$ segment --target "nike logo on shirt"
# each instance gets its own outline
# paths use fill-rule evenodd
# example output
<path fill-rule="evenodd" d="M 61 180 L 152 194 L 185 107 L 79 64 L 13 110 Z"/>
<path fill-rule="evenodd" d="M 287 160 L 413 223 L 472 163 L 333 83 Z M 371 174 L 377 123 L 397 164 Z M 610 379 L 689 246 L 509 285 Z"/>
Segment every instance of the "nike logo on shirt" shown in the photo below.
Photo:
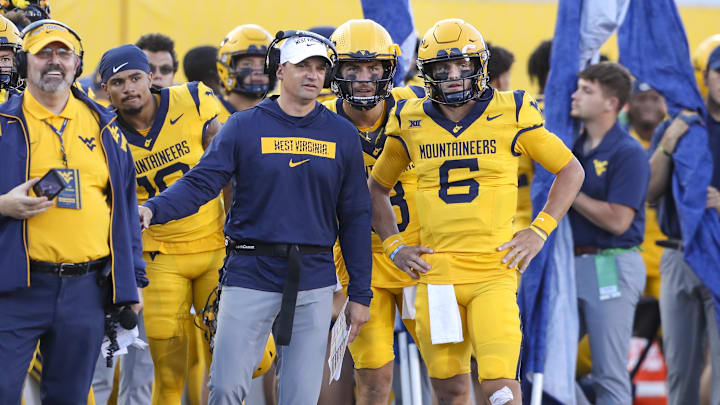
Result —
<path fill-rule="evenodd" d="M 173 120 L 174 119 L 170 119 L 170 124 L 173 125 L 184 115 L 184 113 L 182 114 Z"/>
<path fill-rule="evenodd" d="M 130 62 L 126 62 L 118 66 L 114 66 L 113 69 L 112 67 L 113 73 L 117 73 L 119 70 L 120 69 L 129 63 Z"/>
<path fill-rule="evenodd" d="M 495 119 L 503 115 L 502 113 L 500 114 L 499 114 L 495 116 L 487 116 L 487 121 L 490 121 Z"/>
<path fill-rule="evenodd" d="M 307 159 L 297 162 L 293 162 L 292 157 L 289 162 L 289 167 L 295 167 L 300 165 L 309 161 L 309 159 Z"/>

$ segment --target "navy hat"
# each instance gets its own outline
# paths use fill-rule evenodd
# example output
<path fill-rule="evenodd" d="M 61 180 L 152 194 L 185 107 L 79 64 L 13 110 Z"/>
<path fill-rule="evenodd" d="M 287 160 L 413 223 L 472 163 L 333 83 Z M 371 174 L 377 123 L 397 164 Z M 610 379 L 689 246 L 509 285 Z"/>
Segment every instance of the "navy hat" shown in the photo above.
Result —
<path fill-rule="evenodd" d="M 720 69 L 720 45 L 713 50 L 708 59 L 707 68 L 707 69 L 711 70 L 715 70 Z"/>
<path fill-rule="evenodd" d="M 649 83 L 638 81 L 640 80 L 635 80 L 633 83 L 633 95 L 636 95 L 642 92 L 650 91 L 655 90 L 655 89 L 648 84 Z"/>
<path fill-rule="evenodd" d="M 100 61 L 98 68 L 101 78 L 101 83 L 106 83 L 114 75 L 122 71 L 136 69 L 148 73 L 150 72 L 150 67 L 148 59 L 146 55 L 141 49 L 134 45 L 126 44 L 109 50 L 104 53 Z"/>

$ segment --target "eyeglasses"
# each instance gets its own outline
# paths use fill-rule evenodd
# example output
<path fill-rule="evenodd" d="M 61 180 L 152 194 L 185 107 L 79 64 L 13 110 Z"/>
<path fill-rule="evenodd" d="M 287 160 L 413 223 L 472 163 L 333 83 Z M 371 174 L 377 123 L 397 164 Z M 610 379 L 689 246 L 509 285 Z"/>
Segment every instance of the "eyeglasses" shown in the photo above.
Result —
<path fill-rule="evenodd" d="M 43 48 L 35 54 L 36 57 L 42 59 L 51 59 L 54 53 L 59 59 L 64 60 L 70 60 L 74 56 L 74 52 L 66 48 L 55 48 L 57 49 L 49 48 Z"/>
<path fill-rule="evenodd" d="M 150 65 L 150 69 L 153 74 L 157 74 L 157 73 L 159 69 L 160 74 L 165 75 L 167 75 L 175 72 L 173 66 L 169 65 L 162 65 L 158 67 L 158 66 L 151 64 Z"/>

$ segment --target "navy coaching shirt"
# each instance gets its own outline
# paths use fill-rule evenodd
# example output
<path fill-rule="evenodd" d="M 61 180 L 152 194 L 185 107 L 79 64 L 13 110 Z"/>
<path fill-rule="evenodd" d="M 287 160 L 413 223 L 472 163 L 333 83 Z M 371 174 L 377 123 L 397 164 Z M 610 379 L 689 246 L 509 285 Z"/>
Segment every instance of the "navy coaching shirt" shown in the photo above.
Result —
<path fill-rule="evenodd" d="M 237 241 L 256 241 L 266 243 L 290 243 L 332 247 L 338 237 L 345 258 L 350 279 L 348 293 L 350 300 L 369 306 L 372 295 L 370 288 L 371 272 L 371 204 L 357 129 L 348 121 L 317 103 L 314 110 L 304 117 L 293 117 L 285 113 L 274 99 L 266 99 L 255 107 L 233 114 L 216 136 L 197 165 L 166 190 L 145 203 L 154 213 L 152 223 L 163 223 L 190 215 L 207 201 L 215 197 L 232 178 L 233 184 L 233 201 L 225 226 L 225 234 Z M 287 273 L 287 258 L 231 255 L 226 264 L 225 285 L 282 293 Z M 336 283 L 335 268 L 332 252 L 302 255 L 299 291 L 331 286 Z"/>
<path fill-rule="evenodd" d="M 628 230 L 620 235 L 615 235 L 593 224 L 575 210 L 570 210 L 569 214 L 573 232 L 575 246 L 591 246 L 603 249 L 614 248 L 630 248 L 641 244 L 644 236 L 645 206 L 650 176 L 650 169 L 647 153 L 638 141 L 633 138 L 616 122 L 597 147 L 585 154 L 582 148 L 588 136 L 585 132 L 575 143 L 573 152 L 585 170 L 585 179 L 580 191 L 594 199 L 627 206 L 635 209 L 635 216 Z"/>

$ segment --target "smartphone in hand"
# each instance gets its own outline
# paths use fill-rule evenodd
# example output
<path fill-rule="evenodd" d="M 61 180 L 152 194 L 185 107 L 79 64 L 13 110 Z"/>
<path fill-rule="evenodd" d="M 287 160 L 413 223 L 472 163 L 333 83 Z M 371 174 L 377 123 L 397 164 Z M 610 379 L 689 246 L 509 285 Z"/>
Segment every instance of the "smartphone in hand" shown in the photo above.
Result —
<path fill-rule="evenodd" d="M 54 169 L 50 169 L 33 187 L 33 190 L 38 197 L 46 196 L 50 201 L 55 198 L 66 186 L 58 172 Z"/>

